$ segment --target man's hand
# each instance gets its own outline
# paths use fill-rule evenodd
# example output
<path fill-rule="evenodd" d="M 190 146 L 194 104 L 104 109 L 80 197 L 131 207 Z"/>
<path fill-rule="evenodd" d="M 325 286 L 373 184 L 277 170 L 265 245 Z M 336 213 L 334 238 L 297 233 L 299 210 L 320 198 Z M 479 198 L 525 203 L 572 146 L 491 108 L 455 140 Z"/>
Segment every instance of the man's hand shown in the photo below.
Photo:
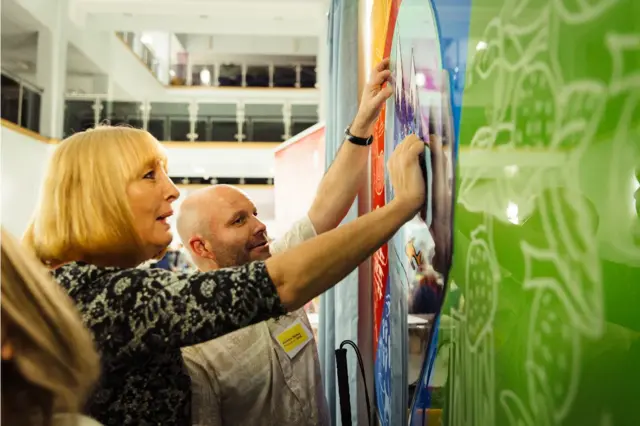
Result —
<path fill-rule="evenodd" d="M 425 200 L 425 184 L 419 160 L 419 156 L 423 153 L 426 145 L 421 139 L 414 135 L 409 135 L 396 147 L 389 160 L 387 165 L 391 183 L 393 187 L 395 195 L 394 199 L 406 209 L 414 215 L 423 207 Z"/>
<path fill-rule="evenodd" d="M 358 112 L 350 128 L 351 134 L 358 137 L 367 138 L 373 133 L 373 126 L 380 113 L 383 104 L 393 93 L 393 87 L 391 83 L 391 72 L 389 69 L 390 62 L 388 58 L 383 60 L 376 66 L 372 72 L 370 80 L 364 88 Z"/>

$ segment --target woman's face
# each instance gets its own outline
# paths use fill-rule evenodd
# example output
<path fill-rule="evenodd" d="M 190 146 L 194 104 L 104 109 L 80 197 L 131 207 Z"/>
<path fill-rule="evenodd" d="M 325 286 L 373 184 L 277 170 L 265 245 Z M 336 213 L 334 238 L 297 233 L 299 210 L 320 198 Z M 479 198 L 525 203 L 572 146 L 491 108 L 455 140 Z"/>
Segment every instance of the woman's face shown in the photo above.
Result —
<path fill-rule="evenodd" d="M 168 246 L 172 240 L 172 235 L 167 219 L 174 214 L 170 204 L 179 197 L 179 191 L 168 176 L 160 163 L 154 167 L 144 171 L 143 175 L 128 186 L 127 193 L 133 216 L 135 229 L 145 248 L 145 255 L 152 257 Z"/>

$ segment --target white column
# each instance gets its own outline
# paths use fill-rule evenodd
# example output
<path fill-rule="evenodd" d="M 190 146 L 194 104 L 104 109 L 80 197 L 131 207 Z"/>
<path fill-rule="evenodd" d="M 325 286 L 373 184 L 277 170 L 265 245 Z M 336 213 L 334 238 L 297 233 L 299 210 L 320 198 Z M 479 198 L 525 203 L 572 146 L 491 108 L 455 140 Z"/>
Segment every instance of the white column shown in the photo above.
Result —
<path fill-rule="evenodd" d="M 36 81 L 43 90 L 40 123 L 40 132 L 45 136 L 56 138 L 61 138 L 63 134 L 64 108 L 66 85 L 68 37 L 67 30 L 69 15 L 69 0 L 57 0 L 55 9 L 50 28 L 45 28 L 39 31 L 38 39 Z"/>
<path fill-rule="evenodd" d="M 284 131 L 283 140 L 285 141 L 291 138 L 291 132 L 292 108 L 290 102 L 286 101 L 283 105 L 282 110 L 284 127 Z"/>
<path fill-rule="evenodd" d="M 196 132 L 196 127 L 198 115 L 199 105 L 194 99 L 190 104 L 188 108 L 189 113 L 190 129 L 190 133 L 186 135 L 190 142 L 195 142 L 196 139 L 197 141 L 198 135 Z"/>
<path fill-rule="evenodd" d="M 193 79 L 192 72 L 193 72 L 192 65 L 191 55 L 188 53 L 186 55 L 186 73 L 185 84 L 190 87 L 193 83 Z"/>
<path fill-rule="evenodd" d="M 241 142 L 245 139 L 245 134 L 243 133 L 245 120 L 245 107 L 244 103 L 240 102 L 236 106 L 236 112 L 237 132 L 239 132 L 235 135 L 237 142 Z"/>

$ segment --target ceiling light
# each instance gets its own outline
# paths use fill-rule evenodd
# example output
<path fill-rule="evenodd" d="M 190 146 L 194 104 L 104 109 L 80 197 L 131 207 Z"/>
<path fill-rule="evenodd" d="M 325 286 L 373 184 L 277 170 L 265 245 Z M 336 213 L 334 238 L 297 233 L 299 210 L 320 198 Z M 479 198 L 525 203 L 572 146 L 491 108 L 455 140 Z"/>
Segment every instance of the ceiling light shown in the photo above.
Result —
<path fill-rule="evenodd" d="M 205 85 L 209 85 L 211 81 L 211 74 L 209 70 L 205 68 L 206 69 L 201 70 L 200 75 L 200 79 L 202 84 Z"/>

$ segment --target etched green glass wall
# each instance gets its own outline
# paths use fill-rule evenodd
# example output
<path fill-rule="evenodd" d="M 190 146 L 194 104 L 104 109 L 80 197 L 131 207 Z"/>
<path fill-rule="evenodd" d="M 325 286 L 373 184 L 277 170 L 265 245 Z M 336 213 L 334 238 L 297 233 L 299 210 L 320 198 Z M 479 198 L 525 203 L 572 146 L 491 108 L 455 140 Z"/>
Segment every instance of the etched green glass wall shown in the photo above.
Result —
<path fill-rule="evenodd" d="M 446 298 L 440 343 L 450 342 L 446 396 L 443 424 L 477 426 L 640 425 L 640 225 L 638 192 L 640 172 L 640 2 L 636 0 L 475 0 L 472 6 L 468 56 L 459 139 L 460 151 L 455 215 L 454 260 L 451 281 L 459 288 L 461 297 Z"/>

